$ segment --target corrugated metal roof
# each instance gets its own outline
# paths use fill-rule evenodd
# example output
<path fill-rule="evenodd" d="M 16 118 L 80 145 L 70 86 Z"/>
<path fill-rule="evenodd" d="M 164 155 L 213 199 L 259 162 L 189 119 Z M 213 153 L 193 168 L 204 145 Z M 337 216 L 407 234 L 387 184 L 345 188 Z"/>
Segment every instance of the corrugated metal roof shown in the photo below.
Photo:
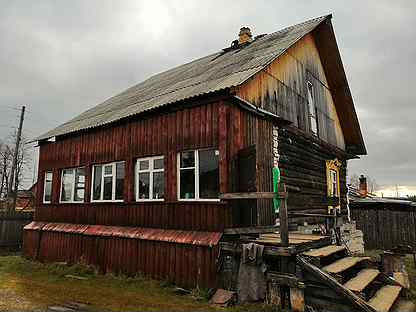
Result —
<path fill-rule="evenodd" d="M 34 221 L 30 223 L 25 226 L 24 225 L 24 230 L 39 230 L 43 228 L 43 226 L 47 223 L 43 222 L 38 222 Z"/>
<path fill-rule="evenodd" d="M 153 76 L 143 82 L 136 85 L 75 117 L 75 118 L 40 136 L 35 140 L 41 140 L 77 131 L 107 124 L 137 114 L 179 101 L 237 86 L 241 84 L 265 67 L 300 39 L 331 15 L 327 15 L 295 25 L 257 39 L 248 45 L 241 48 L 218 52 Z"/>
<path fill-rule="evenodd" d="M 134 227 L 107 226 L 103 225 L 88 225 L 64 223 L 32 222 L 24 227 L 25 230 L 38 230 L 54 232 L 60 232 L 86 235 L 93 236 L 101 236 L 114 237 L 131 238 L 143 240 L 160 241 L 203 246 L 216 246 L 222 237 L 222 232 L 192 231 L 176 230 L 152 228 Z"/>

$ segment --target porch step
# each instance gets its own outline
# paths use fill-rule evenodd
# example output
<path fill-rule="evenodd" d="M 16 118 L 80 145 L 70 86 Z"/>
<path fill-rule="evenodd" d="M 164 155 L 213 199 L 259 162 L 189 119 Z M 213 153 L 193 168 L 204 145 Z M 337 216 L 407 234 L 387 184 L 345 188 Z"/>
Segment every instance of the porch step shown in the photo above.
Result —
<path fill-rule="evenodd" d="M 320 248 L 310 250 L 302 254 L 306 255 L 305 256 L 322 258 L 325 257 L 326 257 L 339 252 L 342 251 L 346 250 L 347 249 L 343 246 L 331 245 Z"/>
<path fill-rule="evenodd" d="M 380 273 L 380 271 L 376 269 L 363 269 L 353 278 L 347 281 L 343 286 L 354 292 L 361 292 L 377 277 Z"/>
<path fill-rule="evenodd" d="M 363 261 L 372 259 L 369 257 L 345 257 L 330 264 L 322 268 L 325 271 L 331 274 L 338 274 L 345 271 L 350 268 L 354 267 L 357 264 Z"/>
<path fill-rule="evenodd" d="M 374 308 L 377 312 L 388 312 L 395 302 L 399 295 L 402 289 L 403 288 L 399 286 L 387 285 L 379 289 L 375 295 L 368 301 L 368 304 Z"/>
<path fill-rule="evenodd" d="M 412 302 L 413 301 L 400 299 L 398 303 L 393 306 L 392 311 L 393 312 L 416 312 L 416 304 Z"/>

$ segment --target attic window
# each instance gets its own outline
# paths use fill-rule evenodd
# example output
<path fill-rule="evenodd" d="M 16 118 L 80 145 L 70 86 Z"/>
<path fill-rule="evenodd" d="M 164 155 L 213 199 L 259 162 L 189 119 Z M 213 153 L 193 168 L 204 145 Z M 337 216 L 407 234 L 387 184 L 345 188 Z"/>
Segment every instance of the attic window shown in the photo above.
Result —
<path fill-rule="evenodd" d="M 314 135 L 318 135 L 317 113 L 317 112 L 314 95 L 314 91 L 313 84 L 309 81 L 307 81 L 307 92 L 308 110 L 309 122 L 310 126 L 310 130 Z"/>

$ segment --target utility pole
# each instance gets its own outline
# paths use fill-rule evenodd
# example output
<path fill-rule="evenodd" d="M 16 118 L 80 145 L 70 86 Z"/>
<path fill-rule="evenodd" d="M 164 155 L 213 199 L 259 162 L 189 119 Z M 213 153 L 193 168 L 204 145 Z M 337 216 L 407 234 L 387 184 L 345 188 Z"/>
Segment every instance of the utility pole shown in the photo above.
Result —
<path fill-rule="evenodd" d="M 9 206 L 11 210 L 15 210 L 16 205 L 17 191 L 17 186 L 15 186 L 14 192 L 13 190 L 13 186 L 15 178 L 17 182 L 18 177 L 16 176 L 17 170 L 17 166 L 21 136 L 24 118 L 25 110 L 25 106 L 22 106 L 19 125 L 16 138 L 16 141 L 14 153 L 10 175 L 9 184 L 9 190 L 8 188 L 9 193 L 8 198 L 12 196 L 13 196 L 13 206 Z"/>

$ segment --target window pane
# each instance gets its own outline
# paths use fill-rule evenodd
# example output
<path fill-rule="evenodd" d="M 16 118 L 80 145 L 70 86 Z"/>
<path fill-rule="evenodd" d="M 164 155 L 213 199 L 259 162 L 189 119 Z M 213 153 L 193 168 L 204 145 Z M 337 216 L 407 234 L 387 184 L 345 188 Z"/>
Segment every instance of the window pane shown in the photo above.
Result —
<path fill-rule="evenodd" d="M 72 201 L 73 182 L 73 178 L 74 170 L 72 169 L 65 169 L 62 174 L 61 189 L 61 201 L 65 202 L 66 201 Z"/>
<path fill-rule="evenodd" d="M 116 164 L 116 182 L 115 199 L 118 200 L 123 199 L 124 182 L 125 172 L 125 166 L 124 162 L 120 162 Z"/>
<path fill-rule="evenodd" d="M 180 155 L 180 167 L 183 168 L 190 167 L 194 167 L 195 165 L 195 155 L 194 151 L 189 151 L 185 152 L 181 152 Z"/>
<path fill-rule="evenodd" d="M 211 199 L 218 198 L 219 194 L 219 155 L 218 151 L 211 149 L 213 150 L 203 150 L 199 151 L 199 190 L 200 198 Z"/>
<path fill-rule="evenodd" d="M 149 193 L 150 187 L 149 189 L 150 181 L 150 173 L 148 172 L 144 172 L 146 173 L 139 173 L 139 199 L 149 199 Z"/>
<path fill-rule="evenodd" d="M 148 170 L 149 168 L 149 161 L 147 160 L 143 161 L 140 161 L 139 164 L 139 170 Z"/>
<path fill-rule="evenodd" d="M 104 177 L 104 183 L 103 196 L 103 200 L 111 200 L 112 198 L 112 185 L 113 177 L 109 176 L 110 177 Z"/>
<path fill-rule="evenodd" d="M 45 175 L 45 181 L 44 196 L 44 200 L 45 202 L 49 202 L 51 201 L 52 187 L 52 172 L 46 172 Z"/>
<path fill-rule="evenodd" d="M 195 170 L 193 169 L 181 169 L 180 172 L 180 198 L 185 199 L 195 198 Z"/>
<path fill-rule="evenodd" d="M 85 187 L 85 169 L 83 168 L 77 168 L 75 172 L 75 188 L 74 201 L 84 201 Z"/>
<path fill-rule="evenodd" d="M 102 171 L 102 167 L 101 165 L 99 166 L 94 166 L 93 188 L 93 199 L 96 200 L 100 200 L 101 198 L 101 187 Z"/>
<path fill-rule="evenodd" d="M 153 166 L 154 169 L 163 169 L 164 167 L 164 162 L 163 158 L 158 158 L 160 159 L 154 159 Z"/>
<path fill-rule="evenodd" d="M 310 115 L 311 131 L 316 134 L 317 132 L 317 122 L 315 117 L 311 116 Z"/>
<path fill-rule="evenodd" d="M 111 165 L 105 165 L 104 174 L 106 175 L 110 175 L 112 174 L 112 170 L 113 166 Z"/>
<path fill-rule="evenodd" d="M 164 172 L 154 172 L 153 175 L 153 199 L 163 199 L 164 197 Z"/>

